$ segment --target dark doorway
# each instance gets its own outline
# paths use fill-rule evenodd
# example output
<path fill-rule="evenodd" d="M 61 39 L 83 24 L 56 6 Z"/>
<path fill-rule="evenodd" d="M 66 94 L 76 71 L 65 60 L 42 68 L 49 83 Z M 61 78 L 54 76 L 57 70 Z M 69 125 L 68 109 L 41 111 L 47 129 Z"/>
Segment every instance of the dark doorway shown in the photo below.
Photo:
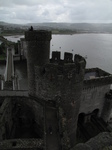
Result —
<path fill-rule="evenodd" d="M 80 113 L 78 117 L 78 123 L 79 123 L 83 124 L 85 119 L 85 114 L 84 113 Z"/>

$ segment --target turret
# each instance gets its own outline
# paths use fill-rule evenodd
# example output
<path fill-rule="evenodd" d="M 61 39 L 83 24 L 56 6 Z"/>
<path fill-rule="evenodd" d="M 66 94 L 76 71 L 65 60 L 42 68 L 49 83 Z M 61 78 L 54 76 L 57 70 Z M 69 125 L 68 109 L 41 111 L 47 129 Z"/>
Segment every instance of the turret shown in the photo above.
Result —
<path fill-rule="evenodd" d="M 46 64 L 41 67 L 36 66 L 35 69 L 35 71 L 36 95 L 37 98 L 43 101 L 50 102 L 52 102 L 56 104 L 63 109 L 64 113 L 65 116 L 67 121 L 66 122 L 66 129 L 68 136 L 68 137 L 70 140 L 70 145 L 72 146 L 74 145 L 76 141 L 76 137 L 77 121 L 79 112 L 80 104 L 81 92 L 82 92 L 85 69 L 86 62 L 84 58 L 78 55 L 75 55 L 75 61 L 72 60 L 72 55 L 66 53 L 65 59 L 64 60 L 60 60 L 59 56 L 60 54 L 58 52 L 56 53 L 53 52 L 53 58 L 51 58 L 51 63 Z M 55 58 L 54 56 L 55 53 Z"/>
<path fill-rule="evenodd" d="M 28 59 L 26 60 L 28 60 L 27 64 L 29 65 L 27 65 L 28 71 L 28 80 L 29 94 L 34 96 L 35 94 L 35 66 L 41 66 L 49 62 L 50 45 L 51 36 L 51 32 L 49 31 L 41 30 L 37 31 L 39 30 L 34 30 L 32 31 L 26 31 L 25 34 L 25 39 L 27 43 L 27 55 Z"/>

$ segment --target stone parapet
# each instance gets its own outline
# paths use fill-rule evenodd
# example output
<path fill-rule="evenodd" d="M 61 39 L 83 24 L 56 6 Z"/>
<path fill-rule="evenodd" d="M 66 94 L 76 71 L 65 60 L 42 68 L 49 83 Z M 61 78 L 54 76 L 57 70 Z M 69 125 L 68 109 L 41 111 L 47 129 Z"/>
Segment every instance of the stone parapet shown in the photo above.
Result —
<path fill-rule="evenodd" d="M 84 80 L 83 85 L 85 86 L 82 88 L 90 88 L 104 85 L 112 84 L 112 75 L 110 75 L 106 76 L 96 77 L 92 79 Z"/>
<path fill-rule="evenodd" d="M 97 68 L 86 68 L 85 70 L 85 74 L 88 73 L 92 72 L 96 72 L 96 73 L 98 77 L 103 76 L 107 76 L 111 75 L 107 72 L 101 69 L 96 67 Z"/>
<path fill-rule="evenodd" d="M 65 52 L 64 54 L 64 58 L 62 61 L 61 56 L 61 52 L 59 51 L 53 51 L 52 54 L 52 56 L 50 60 L 51 63 L 57 63 L 61 64 L 68 63 L 74 63 L 78 64 L 81 63 L 79 64 L 83 63 L 85 69 L 86 61 L 82 56 L 81 56 L 77 54 L 76 53 L 73 57 L 73 54 L 68 52 Z"/>

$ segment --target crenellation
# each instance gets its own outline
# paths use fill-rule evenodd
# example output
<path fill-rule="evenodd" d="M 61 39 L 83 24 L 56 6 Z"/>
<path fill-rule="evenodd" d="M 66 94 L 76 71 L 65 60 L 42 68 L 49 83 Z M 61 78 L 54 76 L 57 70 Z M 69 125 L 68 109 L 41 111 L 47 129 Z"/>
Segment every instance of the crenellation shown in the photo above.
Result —
<path fill-rule="evenodd" d="M 59 62 L 60 60 L 61 55 L 60 57 L 61 53 L 62 52 L 57 51 L 53 51 L 52 54 L 51 62 L 56 63 L 54 62 Z"/>
<path fill-rule="evenodd" d="M 67 63 L 73 63 L 73 54 L 71 53 L 65 52 L 64 55 L 64 62 Z"/>

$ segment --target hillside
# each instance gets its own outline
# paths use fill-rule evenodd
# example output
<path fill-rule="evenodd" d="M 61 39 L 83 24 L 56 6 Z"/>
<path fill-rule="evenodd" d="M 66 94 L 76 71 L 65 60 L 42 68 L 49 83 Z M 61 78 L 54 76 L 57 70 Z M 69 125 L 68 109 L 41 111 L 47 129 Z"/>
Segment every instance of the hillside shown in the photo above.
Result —
<path fill-rule="evenodd" d="M 34 28 L 35 29 L 48 29 L 54 31 L 64 31 L 69 32 L 67 31 L 75 32 L 79 32 L 77 33 L 84 32 L 89 33 L 93 32 L 98 33 L 112 33 L 112 23 L 100 23 L 102 24 L 96 23 L 57 23 L 53 22 L 45 23 L 37 23 L 21 24 L 11 24 L 4 22 L 0 22 L 0 27 L 2 31 L 11 30 L 19 30 L 17 29 L 24 31 L 31 27 L 32 25 Z"/>

